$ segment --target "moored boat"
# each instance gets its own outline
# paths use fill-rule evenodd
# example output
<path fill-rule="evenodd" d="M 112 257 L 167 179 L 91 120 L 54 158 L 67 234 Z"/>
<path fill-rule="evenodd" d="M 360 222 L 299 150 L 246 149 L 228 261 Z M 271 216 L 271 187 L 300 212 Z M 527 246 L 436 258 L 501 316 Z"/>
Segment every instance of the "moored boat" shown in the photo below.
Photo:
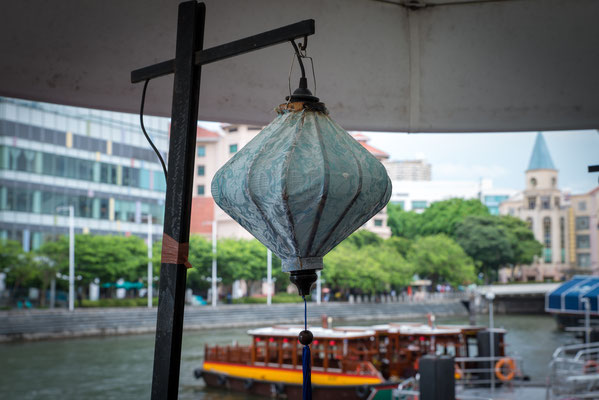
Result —
<path fill-rule="evenodd" d="M 314 339 L 311 345 L 312 386 L 314 399 L 374 399 L 391 398 L 392 392 L 402 380 L 417 375 L 419 358 L 427 354 L 442 354 L 460 357 L 472 357 L 482 352 L 477 338 L 484 327 L 449 325 L 438 326 L 415 323 L 390 323 L 381 325 L 336 327 L 331 329 L 311 327 Z M 194 372 L 197 378 L 202 378 L 208 386 L 264 396 L 281 396 L 290 399 L 300 399 L 302 391 L 302 346 L 296 338 L 303 327 L 290 325 L 277 326 L 248 330 L 252 340 L 251 345 L 206 346 L 204 364 Z M 497 339 L 495 356 L 504 356 L 503 336 L 504 331 L 496 330 Z"/>

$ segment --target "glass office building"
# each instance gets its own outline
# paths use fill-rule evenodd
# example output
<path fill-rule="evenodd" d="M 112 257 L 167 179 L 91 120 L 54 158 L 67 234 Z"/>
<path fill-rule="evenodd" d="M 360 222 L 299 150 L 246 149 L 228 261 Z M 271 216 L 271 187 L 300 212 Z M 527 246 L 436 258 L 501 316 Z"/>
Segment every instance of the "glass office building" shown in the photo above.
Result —
<path fill-rule="evenodd" d="M 25 250 L 35 249 L 47 240 L 52 240 L 68 232 L 68 213 L 64 211 L 64 206 L 75 206 L 75 233 L 136 235 L 147 237 L 147 214 L 152 216 L 154 234 L 158 240 L 161 234 L 166 183 L 161 166 L 155 154 L 146 141 L 140 128 L 138 115 L 102 111 L 4 98 L 0 98 L 0 238 L 18 240 Z M 169 121 L 164 118 L 144 117 L 146 129 L 166 160 Z"/>

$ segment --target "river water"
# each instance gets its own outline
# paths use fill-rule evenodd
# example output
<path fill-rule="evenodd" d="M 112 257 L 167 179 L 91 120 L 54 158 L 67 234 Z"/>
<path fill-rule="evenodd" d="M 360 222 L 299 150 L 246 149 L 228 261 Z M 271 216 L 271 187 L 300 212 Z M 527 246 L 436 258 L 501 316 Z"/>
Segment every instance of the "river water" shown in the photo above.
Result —
<path fill-rule="evenodd" d="M 52 399 L 69 400 L 89 399 L 116 400 L 149 398 L 152 370 L 154 335 L 142 335 L 120 336 L 0 344 L 0 399 Z M 495 325 L 509 330 L 506 336 L 507 352 L 511 355 L 518 355 L 524 358 L 523 372 L 537 382 L 544 382 L 547 374 L 547 366 L 554 348 L 577 340 L 569 334 L 557 331 L 555 321 L 548 315 L 535 316 L 495 316 Z M 241 344 L 250 344 L 245 329 L 207 330 L 184 333 L 182 352 L 180 398 L 203 400 L 239 400 L 247 397 L 204 388 L 202 382 L 193 378 L 193 370 L 201 365 L 205 344 L 229 344 L 236 340 Z M 456 323 L 468 323 L 464 318 L 439 318 L 437 322 Z M 478 323 L 485 324 L 487 320 L 480 317 Z M 370 321 L 362 324 L 374 324 Z"/>

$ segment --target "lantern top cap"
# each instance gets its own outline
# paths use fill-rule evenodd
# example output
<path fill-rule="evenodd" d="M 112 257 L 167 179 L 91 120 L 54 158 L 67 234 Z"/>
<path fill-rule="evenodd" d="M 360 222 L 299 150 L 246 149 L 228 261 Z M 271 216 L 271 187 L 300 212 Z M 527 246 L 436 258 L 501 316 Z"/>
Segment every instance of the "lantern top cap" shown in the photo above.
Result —
<path fill-rule="evenodd" d="M 322 112 L 328 115 L 328 111 L 324 103 L 318 102 L 308 102 L 299 101 L 295 102 L 290 102 L 281 104 L 277 107 L 275 111 L 279 114 L 283 114 L 287 112 L 297 112 L 305 110 L 309 111 L 313 111 Z"/>

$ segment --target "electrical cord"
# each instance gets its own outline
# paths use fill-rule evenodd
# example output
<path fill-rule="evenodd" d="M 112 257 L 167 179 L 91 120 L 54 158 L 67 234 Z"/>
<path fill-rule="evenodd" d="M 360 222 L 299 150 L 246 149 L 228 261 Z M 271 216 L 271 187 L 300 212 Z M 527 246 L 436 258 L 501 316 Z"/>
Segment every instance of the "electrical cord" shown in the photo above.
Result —
<path fill-rule="evenodd" d="M 165 178 L 165 181 L 167 178 L 167 171 L 165 163 L 160 153 L 147 133 L 144 125 L 143 118 L 144 106 L 145 102 L 146 90 L 150 79 L 147 79 L 144 84 L 143 89 L 141 102 L 140 113 L 140 120 L 141 128 L 147 140 L 154 151 L 158 157 L 162 166 Z"/>

